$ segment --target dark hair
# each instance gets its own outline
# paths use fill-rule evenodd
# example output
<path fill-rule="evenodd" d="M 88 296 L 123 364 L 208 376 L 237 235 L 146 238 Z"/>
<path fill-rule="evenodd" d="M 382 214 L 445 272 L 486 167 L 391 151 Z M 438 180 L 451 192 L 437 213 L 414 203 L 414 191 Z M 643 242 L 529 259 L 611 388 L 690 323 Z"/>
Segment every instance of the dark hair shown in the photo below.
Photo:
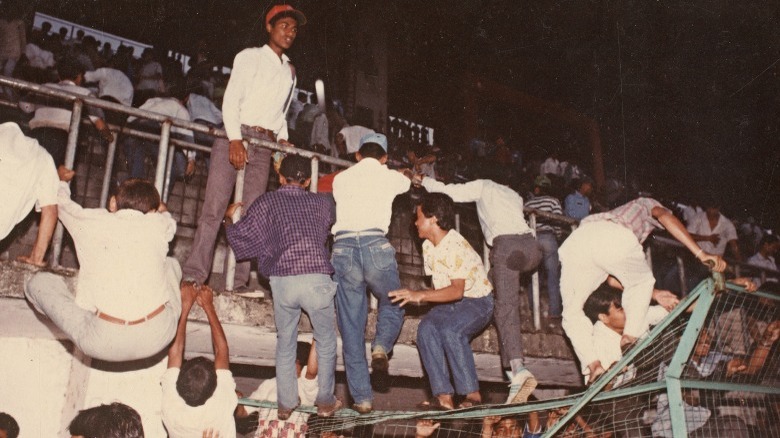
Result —
<path fill-rule="evenodd" d="M 201 356 L 186 361 L 182 364 L 176 384 L 177 391 L 187 405 L 195 407 L 203 405 L 213 394 L 217 385 L 217 377 L 213 361 Z"/>
<path fill-rule="evenodd" d="M 594 323 L 596 323 L 600 314 L 608 315 L 610 307 L 613 303 L 616 308 L 622 308 L 622 293 L 621 291 L 610 286 L 606 283 L 603 283 L 589 296 L 584 304 L 583 309 L 586 316 Z"/>
<path fill-rule="evenodd" d="M 777 235 L 771 234 L 765 234 L 761 239 L 758 245 L 758 248 L 760 248 L 767 244 L 772 244 L 776 243 L 780 240 Z"/>
<path fill-rule="evenodd" d="M 151 182 L 137 178 L 131 178 L 126 180 L 119 186 L 115 195 L 118 209 L 131 209 L 146 213 L 155 210 L 160 207 L 161 199 L 159 193 Z"/>
<path fill-rule="evenodd" d="M 374 158 L 378 160 L 387 155 L 387 153 L 383 147 L 377 143 L 369 142 L 363 144 L 358 151 L 362 157 L 367 158 Z"/>
<path fill-rule="evenodd" d="M 593 185 L 593 181 L 589 178 L 588 177 L 584 177 L 579 179 L 578 179 L 576 183 L 575 184 L 576 189 L 579 190 L 586 184 L 590 184 L 591 186 Z"/>
<path fill-rule="evenodd" d="M 296 361 L 302 366 L 307 364 L 311 349 L 311 344 L 307 342 L 301 341 L 297 341 L 296 357 Z"/>
<path fill-rule="evenodd" d="M 311 177 L 311 164 L 309 160 L 299 155 L 289 155 L 282 160 L 279 170 L 280 174 L 290 181 L 302 184 Z"/>
<path fill-rule="evenodd" d="M 168 92 L 169 96 L 177 99 L 183 101 L 189 95 L 188 90 L 183 81 L 179 80 L 174 80 L 167 84 L 168 88 Z"/>
<path fill-rule="evenodd" d="M 60 80 L 75 80 L 79 75 L 83 75 L 85 72 L 85 68 L 81 63 L 74 59 L 70 57 L 65 57 L 57 63 L 57 72 Z"/>
<path fill-rule="evenodd" d="M 71 435 L 93 438 L 144 438 L 144 432 L 140 416 L 134 409 L 121 403 L 113 403 L 109 405 L 103 405 L 80 411 L 67 427 Z"/>
<path fill-rule="evenodd" d="M 448 231 L 454 228 L 455 222 L 454 201 L 448 196 L 441 193 L 426 193 L 422 198 L 420 205 L 423 215 L 427 218 L 436 217 L 438 226 L 444 231 Z"/>
<path fill-rule="evenodd" d="M 4 412 L 0 412 L 0 430 L 4 430 L 9 438 L 17 438 L 20 430 L 19 426 L 15 419 L 10 415 Z"/>
<path fill-rule="evenodd" d="M 283 18 L 291 18 L 295 19 L 296 23 L 297 24 L 298 24 L 297 11 L 293 11 L 287 10 L 289 11 L 283 11 L 277 14 L 269 20 L 269 23 L 272 27 L 276 25 L 276 22 Z"/>

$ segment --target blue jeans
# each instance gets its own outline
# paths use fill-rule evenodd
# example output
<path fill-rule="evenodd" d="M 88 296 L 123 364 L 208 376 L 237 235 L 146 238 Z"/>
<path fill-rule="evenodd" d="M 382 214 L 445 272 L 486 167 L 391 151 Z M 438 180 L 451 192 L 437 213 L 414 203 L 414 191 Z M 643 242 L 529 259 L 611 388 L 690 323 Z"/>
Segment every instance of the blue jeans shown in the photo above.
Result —
<path fill-rule="evenodd" d="M 337 239 L 333 244 L 332 261 L 335 271 L 334 277 L 338 283 L 336 302 L 339 329 L 342 338 L 344 362 L 350 393 L 355 403 L 371 402 L 373 397 L 365 349 L 365 330 L 367 321 L 369 300 L 366 293 L 367 287 L 378 300 L 378 313 L 375 338 L 371 348 L 382 347 L 388 354 L 396 342 L 403 324 L 404 309 L 390 301 L 387 293 L 401 288 L 394 248 L 384 235 L 371 235 Z"/>
<path fill-rule="evenodd" d="M 417 344 L 419 353 L 428 376 L 433 395 L 454 394 L 450 376 L 454 382 L 454 393 L 464 395 L 480 390 L 473 355 L 470 344 L 471 339 L 489 324 L 492 317 L 494 302 L 492 294 L 481 298 L 465 298 L 457 302 L 435 305 L 420 322 L 417 333 Z"/>
<path fill-rule="evenodd" d="M 293 276 L 277 277 L 273 276 L 269 279 L 273 297 L 274 316 L 277 333 L 276 360 L 277 395 L 278 404 L 282 408 L 292 409 L 299 406 L 296 369 L 295 365 L 297 346 L 298 325 L 302 309 L 308 314 L 313 328 L 318 364 L 318 383 L 319 389 L 316 401 L 316 405 L 328 405 L 336 402 L 334 393 L 337 339 L 336 333 L 334 299 L 336 285 L 327 274 L 306 274 Z"/>
<path fill-rule="evenodd" d="M 544 269 L 547 276 L 547 290 L 549 301 L 549 309 L 548 313 L 549 317 L 561 318 L 562 312 L 562 301 L 560 289 L 560 263 L 558 255 L 558 243 L 555 234 L 551 232 L 539 232 L 536 237 L 538 243 L 540 244 L 542 252 Z M 531 289 L 529 288 L 529 302 L 533 308 L 533 297 Z"/>

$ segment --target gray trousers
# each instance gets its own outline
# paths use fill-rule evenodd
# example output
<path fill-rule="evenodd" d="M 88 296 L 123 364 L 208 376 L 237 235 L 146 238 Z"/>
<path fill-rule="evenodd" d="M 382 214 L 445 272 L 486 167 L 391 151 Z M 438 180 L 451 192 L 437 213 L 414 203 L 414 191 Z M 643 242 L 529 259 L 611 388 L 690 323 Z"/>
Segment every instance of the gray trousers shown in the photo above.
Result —
<path fill-rule="evenodd" d="M 494 318 L 499 337 L 501 362 L 504 368 L 509 368 L 511 359 L 524 359 L 521 332 L 520 305 L 520 278 L 522 274 L 535 270 L 542 259 L 542 250 L 531 233 L 521 235 L 503 235 L 495 238 L 489 256 L 491 267 L 489 276 L 495 290 Z"/>
<path fill-rule="evenodd" d="M 229 161 L 229 141 L 224 138 L 217 138 L 212 147 L 210 164 L 204 202 L 192 246 L 191 252 L 182 269 L 184 279 L 205 283 L 211 272 L 216 241 L 226 209 L 231 200 L 238 172 Z M 245 167 L 243 201 L 245 210 L 262 194 L 266 191 L 269 175 L 271 150 L 251 147 L 248 150 L 248 161 Z M 238 287 L 246 285 L 249 279 L 250 262 L 237 263 L 234 285 Z M 271 141 L 271 137 L 265 139 Z"/>
<path fill-rule="evenodd" d="M 181 310 L 181 297 L 179 287 L 182 272 L 176 259 L 168 258 L 166 262 L 166 284 L 159 286 L 167 290 L 164 299 L 168 301 L 163 311 L 149 320 L 135 325 L 122 325 L 106 321 L 98 317 L 95 312 L 83 308 L 76 304 L 73 295 L 62 277 L 48 272 L 38 272 L 25 284 L 25 295 L 36 310 L 45 315 L 71 340 L 88 356 L 105 361 L 128 361 L 148 358 L 160 352 L 168 346 L 175 334 Z"/>

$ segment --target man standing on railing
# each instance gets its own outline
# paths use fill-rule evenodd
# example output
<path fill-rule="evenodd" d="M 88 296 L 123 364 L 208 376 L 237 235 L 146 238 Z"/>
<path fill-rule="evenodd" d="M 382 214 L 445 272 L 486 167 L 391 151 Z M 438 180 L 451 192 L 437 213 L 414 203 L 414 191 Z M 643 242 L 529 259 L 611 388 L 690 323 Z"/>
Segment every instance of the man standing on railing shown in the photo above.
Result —
<path fill-rule="evenodd" d="M 524 403 L 537 385 L 536 379 L 525 366 L 521 332 L 520 307 L 520 278 L 522 274 L 536 269 L 542 259 L 542 251 L 524 218 L 522 197 L 510 187 L 485 179 L 480 179 L 461 184 L 445 184 L 432 178 L 414 174 L 413 180 L 428 191 L 447 194 L 456 202 L 475 202 L 478 217 L 486 243 L 491 247 L 489 258 L 490 262 L 489 277 L 495 290 L 496 298 L 494 317 L 499 336 L 502 367 L 506 370 L 511 382 L 507 403 Z M 451 179 L 440 172 L 446 181 Z"/>
<path fill-rule="evenodd" d="M 401 288 L 394 246 L 385 238 L 391 221 L 392 203 L 396 196 L 409 190 L 410 182 L 402 174 L 387 168 L 387 139 L 383 134 L 373 133 L 363 137 L 356 156 L 358 163 L 338 174 L 333 181 L 333 195 L 336 202 L 336 222 L 331 229 L 335 239 L 332 252 L 332 262 L 337 282 L 336 304 L 339 328 L 343 343 L 343 355 L 349 390 L 354 402 L 353 409 L 361 413 L 371 413 L 373 396 L 365 352 L 365 333 L 368 311 L 367 287 L 378 301 L 378 309 L 375 340 L 372 344 L 371 367 L 373 372 L 383 374 L 388 371 L 388 357 L 400 333 L 403 324 L 404 310 L 391 302 L 388 293 Z"/>
<path fill-rule="evenodd" d="M 714 271 L 721 272 L 725 270 L 726 264 L 721 257 L 704 252 L 696 243 L 680 221 L 657 201 L 650 198 L 639 198 L 611 211 L 586 217 L 581 224 L 560 247 L 559 255 L 562 266 L 561 289 L 563 304 L 563 316 L 562 325 L 579 359 L 583 375 L 587 376 L 590 384 L 606 371 L 594 353 L 593 324 L 583 310 L 586 299 L 605 281 L 609 281 L 610 285 L 622 290 L 622 306 L 625 312 L 626 323 L 620 344 L 622 348 L 628 347 L 648 329 L 645 318 L 652 298 L 665 307 L 670 308 L 677 304 L 677 298 L 671 292 L 654 289 L 655 280 L 644 255 L 642 245 L 652 231 L 657 228 L 664 229 L 693 253 L 695 257 L 703 263 L 712 263 Z"/>
<path fill-rule="evenodd" d="M 265 192 L 269 177 L 271 150 L 264 148 L 247 148 L 244 143 L 242 131 L 250 132 L 264 140 L 293 146 L 287 142 L 288 136 L 286 114 L 296 83 L 295 69 L 285 53 L 292 45 L 297 35 L 298 27 L 306 23 L 305 15 L 288 5 L 276 5 L 270 9 L 265 18 L 269 41 L 262 48 L 248 48 L 236 55 L 230 79 L 225 92 L 222 109 L 227 139 L 217 138 L 212 147 L 211 160 L 203 208 L 194 239 L 191 253 L 183 268 L 184 281 L 197 284 L 205 282 L 211 271 L 215 242 L 225 210 L 230 200 L 238 171 L 245 169 L 244 189 L 242 202 L 246 205 L 251 205 L 257 197 Z M 236 266 L 235 283 L 239 290 L 246 285 L 249 279 L 250 263 L 244 262 Z"/>

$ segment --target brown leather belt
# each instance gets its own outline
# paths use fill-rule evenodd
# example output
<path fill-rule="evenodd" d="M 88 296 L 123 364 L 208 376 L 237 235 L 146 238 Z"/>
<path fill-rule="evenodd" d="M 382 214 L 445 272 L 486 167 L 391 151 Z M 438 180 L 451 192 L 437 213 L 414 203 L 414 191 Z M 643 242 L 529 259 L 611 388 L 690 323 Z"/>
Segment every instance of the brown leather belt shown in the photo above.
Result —
<path fill-rule="evenodd" d="M 258 126 L 252 126 L 244 125 L 244 128 L 250 131 L 262 134 L 263 135 L 267 136 L 272 140 L 270 141 L 276 142 L 276 136 L 274 132 L 268 129 Z"/>
<path fill-rule="evenodd" d="M 153 318 L 159 314 L 163 312 L 167 303 L 168 302 L 164 303 L 144 317 L 133 321 L 128 321 L 108 315 L 97 310 L 96 313 L 97 317 L 104 320 L 115 324 L 122 325 L 135 325 L 143 323 Z"/>

